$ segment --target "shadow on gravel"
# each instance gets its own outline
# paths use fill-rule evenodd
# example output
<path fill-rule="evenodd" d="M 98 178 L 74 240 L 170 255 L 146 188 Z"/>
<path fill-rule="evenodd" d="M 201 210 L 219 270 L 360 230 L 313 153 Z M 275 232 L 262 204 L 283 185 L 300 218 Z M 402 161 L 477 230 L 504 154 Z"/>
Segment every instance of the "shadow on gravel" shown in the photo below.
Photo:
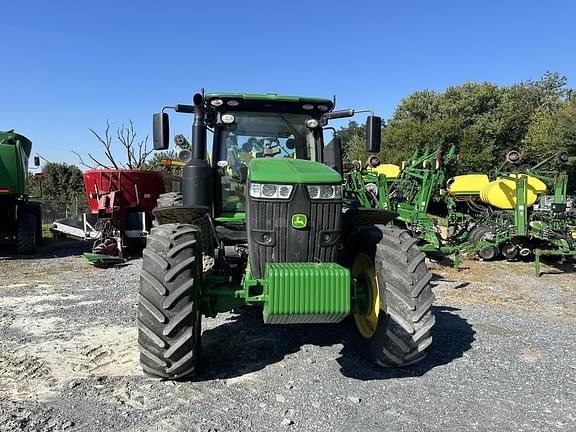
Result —
<path fill-rule="evenodd" d="M 12 245 L 0 244 L 0 261 L 49 259 L 66 257 L 71 256 L 79 256 L 86 252 L 92 252 L 92 242 L 71 239 L 54 241 L 50 239 L 45 239 L 43 243 L 38 247 L 36 254 L 24 255 L 18 254 Z M 142 257 L 142 249 L 131 249 L 128 253 L 127 259 L 137 259 Z"/>
<path fill-rule="evenodd" d="M 386 369 L 377 367 L 365 361 L 359 351 L 355 333 L 350 319 L 338 325 L 294 325 L 288 326 L 263 324 L 261 317 L 261 310 L 256 308 L 241 308 L 240 313 L 232 316 L 228 322 L 215 328 L 204 331 L 202 338 L 202 360 L 204 364 L 199 374 L 192 378 L 193 382 L 238 377 L 262 369 L 268 365 L 282 361 L 285 356 L 298 352 L 308 344 L 321 347 L 342 344 L 341 356 L 336 359 L 344 376 L 362 380 L 375 380 L 419 376 L 436 367 L 450 362 L 461 357 L 472 346 L 475 332 L 470 324 L 456 313 L 459 309 L 447 307 L 434 307 L 433 312 L 436 318 L 436 325 L 433 331 L 434 341 L 426 358 L 416 365 L 404 368 Z M 307 364 L 332 360 L 311 354 L 302 358 Z"/>
<path fill-rule="evenodd" d="M 33 260 L 59 258 L 70 256 L 76 256 L 91 250 L 90 243 L 84 242 L 77 240 L 66 240 L 56 241 L 49 239 L 44 239 L 43 243 L 38 248 L 36 254 L 24 255 L 18 254 L 14 246 L 5 244 L 0 244 L 0 260 Z"/>
<path fill-rule="evenodd" d="M 541 259 L 542 264 L 546 264 L 541 267 L 541 275 L 561 275 L 567 273 L 574 273 L 576 269 L 575 260 L 569 257 L 562 260 L 557 257 L 543 256 Z"/>
<path fill-rule="evenodd" d="M 443 276 L 436 273 L 433 273 L 433 275 L 431 285 L 433 289 L 439 285 L 439 282 L 446 283 L 450 284 L 451 289 L 461 289 L 466 287 L 470 285 L 470 282 L 461 281 L 452 279 L 449 279 Z"/>
<path fill-rule="evenodd" d="M 342 351 L 342 357 L 338 360 L 341 365 L 341 371 L 345 376 L 362 380 L 373 380 L 421 376 L 437 366 L 448 364 L 454 360 L 462 357 L 464 353 L 470 349 L 475 339 L 475 332 L 472 326 L 468 321 L 457 314 L 460 309 L 446 306 L 434 306 L 433 312 L 436 319 L 436 323 L 432 332 L 433 342 L 425 359 L 415 365 L 402 368 L 382 368 L 376 367 L 364 361 L 353 346 L 351 352 L 347 352 L 347 344 Z"/>
<path fill-rule="evenodd" d="M 455 264 L 454 260 L 451 255 L 439 254 L 441 253 L 436 254 L 433 252 L 428 252 L 427 257 L 430 261 L 431 262 L 440 266 L 450 268 L 454 268 Z"/>

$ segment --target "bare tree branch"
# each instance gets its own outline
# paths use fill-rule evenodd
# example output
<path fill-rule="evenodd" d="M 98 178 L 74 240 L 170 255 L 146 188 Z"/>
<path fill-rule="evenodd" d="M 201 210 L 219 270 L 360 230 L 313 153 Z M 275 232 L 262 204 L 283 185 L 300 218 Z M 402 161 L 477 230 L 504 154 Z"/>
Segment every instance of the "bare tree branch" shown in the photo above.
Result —
<path fill-rule="evenodd" d="M 106 122 L 106 127 L 103 135 L 99 134 L 93 129 L 89 129 L 104 147 L 104 154 L 114 169 L 118 169 L 125 168 L 137 170 L 142 170 L 146 168 L 146 161 L 152 152 L 147 147 L 149 136 L 146 136 L 143 140 L 137 141 L 137 134 L 133 122 L 130 118 L 128 127 L 123 122 L 122 126 L 116 129 L 116 137 L 118 141 L 125 149 L 127 158 L 127 164 L 123 165 L 115 159 L 112 150 L 112 138 L 110 135 L 110 124 L 108 120 Z M 88 154 L 91 160 L 95 162 L 97 167 L 101 167 L 107 169 L 113 169 L 96 159 L 90 154 Z M 74 152 L 78 157 L 82 165 L 92 169 L 96 169 L 89 165 L 84 162 L 78 153 Z"/>
<path fill-rule="evenodd" d="M 73 153 L 78 157 L 79 161 L 80 164 L 90 169 L 97 169 L 97 167 L 101 167 L 106 169 L 110 169 L 111 168 L 107 166 L 98 161 L 89 154 L 89 156 L 96 164 L 95 166 L 86 164 L 80 154 L 75 151 L 72 150 L 72 154 Z"/>
<path fill-rule="evenodd" d="M 117 129 L 117 137 L 119 142 L 125 147 L 128 159 L 128 167 L 131 169 L 140 169 L 139 164 L 134 152 L 134 142 L 136 138 L 137 134 L 134 127 L 133 121 L 129 118 L 129 127 L 126 127 L 123 123 L 120 128 Z"/>
<path fill-rule="evenodd" d="M 115 160 L 111 152 L 111 148 L 112 140 L 109 134 L 110 124 L 108 120 L 106 122 L 106 126 L 104 138 L 103 138 L 96 132 L 92 128 L 89 129 L 97 138 L 104 146 L 105 150 L 105 154 L 109 161 L 111 162 L 115 169 L 119 169 L 119 164 Z"/>
<path fill-rule="evenodd" d="M 141 167 L 141 169 L 143 169 L 146 161 L 150 155 L 152 153 L 153 149 L 148 150 L 147 147 L 149 136 L 147 135 L 144 140 L 141 140 L 139 144 L 139 164 Z"/>

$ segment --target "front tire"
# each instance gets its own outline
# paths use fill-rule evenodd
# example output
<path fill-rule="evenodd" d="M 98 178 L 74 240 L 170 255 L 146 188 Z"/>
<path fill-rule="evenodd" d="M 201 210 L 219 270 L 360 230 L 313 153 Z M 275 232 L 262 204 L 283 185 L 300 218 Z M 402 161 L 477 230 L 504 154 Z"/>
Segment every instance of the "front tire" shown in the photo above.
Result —
<path fill-rule="evenodd" d="M 200 299 L 202 278 L 202 258 L 199 231 L 195 226 L 186 224 L 166 224 L 152 229 L 143 253 L 143 264 L 140 283 L 140 291 L 138 309 L 138 340 L 140 351 L 140 362 L 145 373 L 151 376 L 168 379 L 177 379 L 192 375 L 196 371 L 199 358 L 201 331 Z"/>
<path fill-rule="evenodd" d="M 354 322 L 360 341 L 361 348 L 367 360 L 384 367 L 397 367 L 411 365 L 423 359 L 432 341 L 431 331 L 435 322 L 431 307 L 434 299 L 430 284 L 432 276 L 425 263 L 425 254 L 418 249 L 416 239 L 412 238 L 408 232 L 395 227 L 375 226 L 361 227 L 354 238 L 358 246 L 352 264 L 352 274 L 368 288 L 366 293 L 367 303 L 364 309 L 354 314 Z"/>

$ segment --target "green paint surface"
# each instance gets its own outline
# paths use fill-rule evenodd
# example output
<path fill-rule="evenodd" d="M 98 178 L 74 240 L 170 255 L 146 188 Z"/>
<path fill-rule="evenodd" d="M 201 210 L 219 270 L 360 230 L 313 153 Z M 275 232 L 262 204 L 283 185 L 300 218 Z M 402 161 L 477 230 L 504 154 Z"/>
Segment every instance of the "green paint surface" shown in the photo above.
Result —
<path fill-rule="evenodd" d="M 215 218 L 215 221 L 222 223 L 231 222 L 244 222 L 246 218 L 246 216 L 245 212 L 239 212 L 233 213 L 225 212 L 227 213 L 222 213 L 221 216 Z"/>
<path fill-rule="evenodd" d="M 28 160 L 31 150 L 32 144 L 30 140 L 23 136 L 11 131 L 6 132 L 0 132 L 0 188 L 5 188 L 10 189 L 8 193 L 22 195 L 25 190 L 25 182 L 28 169 Z"/>
<path fill-rule="evenodd" d="M 306 160 L 296 159 L 280 159 L 265 158 L 261 159 L 254 159 L 250 162 L 249 169 L 249 176 L 251 181 L 255 183 L 303 184 L 341 184 L 341 178 L 338 172 L 327 166 L 320 163 Z"/>
<path fill-rule="evenodd" d="M 263 314 L 265 323 L 283 324 L 296 323 L 325 323 L 342 321 L 350 312 L 350 302 L 351 280 L 350 273 L 346 268 L 334 263 L 267 263 L 266 268 L 265 302 Z"/>

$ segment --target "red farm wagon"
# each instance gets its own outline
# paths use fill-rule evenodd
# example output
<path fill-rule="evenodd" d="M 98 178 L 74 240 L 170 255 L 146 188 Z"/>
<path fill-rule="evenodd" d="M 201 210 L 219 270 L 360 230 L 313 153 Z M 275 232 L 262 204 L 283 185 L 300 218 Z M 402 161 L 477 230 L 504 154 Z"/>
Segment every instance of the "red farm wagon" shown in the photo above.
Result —
<path fill-rule="evenodd" d="M 53 232 L 72 236 L 85 240 L 94 240 L 94 251 L 112 255 L 121 254 L 127 249 L 141 247 L 152 225 L 152 211 L 160 194 L 178 189 L 179 178 L 155 171 L 112 169 L 89 170 L 84 173 L 84 181 L 90 212 L 77 216 L 54 221 Z"/>

